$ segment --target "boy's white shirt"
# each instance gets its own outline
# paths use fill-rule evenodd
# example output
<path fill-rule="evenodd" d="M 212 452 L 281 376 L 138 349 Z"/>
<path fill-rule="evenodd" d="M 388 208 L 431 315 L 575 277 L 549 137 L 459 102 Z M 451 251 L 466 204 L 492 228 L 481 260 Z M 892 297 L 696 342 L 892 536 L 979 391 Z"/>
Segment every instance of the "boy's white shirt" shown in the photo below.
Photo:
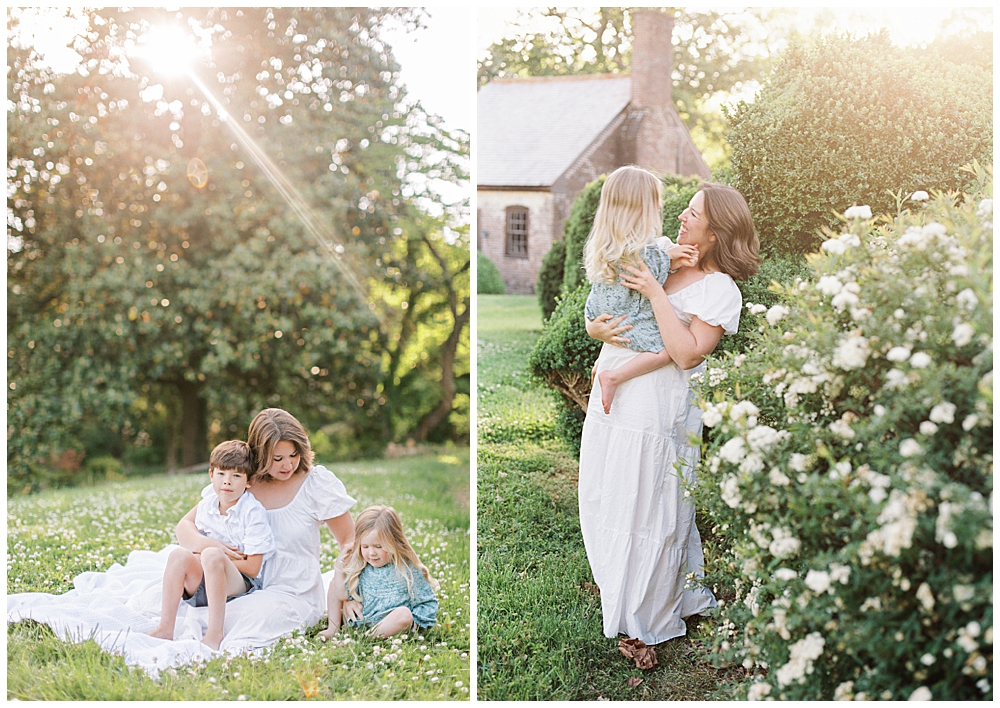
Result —
<path fill-rule="evenodd" d="M 249 490 L 245 491 L 224 516 L 219 511 L 219 499 L 216 493 L 210 489 L 197 506 L 195 525 L 202 534 L 230 545 L 248 555 L 262 554 L 265 562 L 277 549 L 267 518 L 266 510 L 253 496 Z"/>

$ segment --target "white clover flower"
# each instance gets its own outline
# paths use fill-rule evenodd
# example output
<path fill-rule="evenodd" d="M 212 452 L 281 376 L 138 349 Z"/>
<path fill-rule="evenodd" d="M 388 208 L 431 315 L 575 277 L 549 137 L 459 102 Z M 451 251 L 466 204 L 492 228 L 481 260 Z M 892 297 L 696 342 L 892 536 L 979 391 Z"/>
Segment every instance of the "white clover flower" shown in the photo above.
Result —
<path fill-rule="evenodd" d="M 929 196 L 926 191 L 918 190 L 913 193 L 910 197 L 911 200 L 920 202 L 929 200 Z"/>
<path fill-rule="evenodd" d="M 702 417 L 702 421 L 705 426 L 711 428 L 720 423 L 723 419 L 722 413 L 713 405 L 710 403 L 703 413 Z"/>
<path fill-rule="evenodd" d="M 962 322 L 955 326 L 952 334 L 952 338 L 957 347 L 963 347 L 969 344 L 972 340 L 975 334 L 975 329 L 971 324 Z"/>
<path fill-rule="evenodd" d="M 779 568 L 774 574 L 775 579 L 784 582 L 792 580 L 798 577 L 798 573 L 794 570 L 789 568 Z"/>
<path fill-rule="evenodd" d="M 776 486 L 787 486 L 790 482 L 790 478 L 782 473 L 777 467 L 770 469 L 769 476 L 769 481 Z"/>
<path fill-rule="evenodd" d="M 721 497 L 726 504 L 731 508 L 738 508 L 742 500 L 739 491 L 739 484 L 736 475 L 728 475 L 720 482 L 720 487 L 722 492 Z"/>
<path fill-rule="evenodd" d="M 831 584 L 830 579 L 830 575 L 825 571 L 809 570 L 805 579 L 805 584 L 817 594 L 821 594 L 825 592 L 829 589 Z"/>
<path fill-rule="evenodd" d="M 784 317 L 790 314 L 791 310 L 789 308 L 782 305 L 773 305 L 767 312 L 765 318 L 769 325 L 773 326 Z"/>
<path fill-rule="evenodd" d="M 958 406 L 949 402 L 944 402 L 934 406 L 929 415 L 929 419 L 936 423 L 940 423 L 949 424 L 954 422 L 954 416 Z"/>
<path fill-rule="evenodd" d="M 874 415 L 878 417 L 882 417 L 886 414 L 887 410 L 884 406 L 880 404 L 876 404 L 873 409 Z"/>
<path fill-rule="evenodd" d="M 975 414 L 970 414 L 963 420 L 962 427 L 964 431 L 970 431 L 978 422 L 979 416 Z"/>
<path fill-rule="evenodd" d="M 767 311 L 767 307 L 762 304 L 752 304 L 748 303 L 748 309 L 750 313 L 755 315 L 763 313 Z"/>
<path fill-rule="evenodd" d="M 979 300 L 974 291 L 970 288 L 966 288 L 956 295 L 956 302 L 959 306 L 968 311 L 973 311 L 978 304 Z"/>
<path fill-rule="evenodd" d="M 919 443 L 912 438 L 907 438 L 901 442 L 899 449 L 900 455 L 905 458 L 912 457 L 921 454 L 923 450 Z"/>
<path fill-rule="evenodd" d="M 935 603 L 935 599 L 929 585 L 924 581 L 918 588 L 916 592 L 916 596 L 922 607 L 929 612 L 933 610 Z"/>
<path fill-rule="evenodd" d="M 760 682 L 756 682 L 748 689 L 747 698 L 748 701 L 758 701 L 770 694 L 772 688 L 770 684 Z"/>
<path fill-rule="evenodd" d="M 909 348 L 901 346 L 895 346 L 888 351 L 885 356 L 888 361 L 895 362 L 900 362 L 905 361 L 911 356 L 911 351 Z"/>
<path fill-rule="evenodd" d="M 870 206 L 866 205 L 860 206 L 852 206 L 845 211 L 844 216 L 848 219 L 872 219 L 872 212 Z"/>
<path fill-rule="evenodd" d="M 861 368 L 866 364 L 869 354 L 868 342 L 862 335 L 852 334 L 840 340 L 833 354 L 832 362 L 834 366 L 847 370 Z"/>
<path fill-rule="evenodd" d="M 930 356 L 925 352 L 917 352 L 910 357 L 909 363 L 914 368 L 921 369 L 926 368 L 931 364 L 932 360 Z"/>
<path fill-rule="evenodd" d="M 832 296 L 842 291 L 843 285 L 839 279 L 834 276 L 821 276 L 816 286 L 821 293 L 827 296 Z"/>
<path fill-rule="evenodd" d="M 938 426 L 934 423 L 930 421 L 922 421 L 919 426 L 919 432 L 924 435 L 933 435 L 938 431 Z"/>
<path fill-rule="evenodd" d="M 742 460 L 746 453 L 745 441 L 740 437 L 734 437 L 725 443 L 719 451 L 718 455 L 723 459 L 733 464 L 737 464 Z"/>
<path fill-rule="evenodd" d="M 921 686 L 913 692 L 907 700 L 910 701 L 928 701 L 932 700 L 932 694 L 930 689 L 924 686 Z"/>

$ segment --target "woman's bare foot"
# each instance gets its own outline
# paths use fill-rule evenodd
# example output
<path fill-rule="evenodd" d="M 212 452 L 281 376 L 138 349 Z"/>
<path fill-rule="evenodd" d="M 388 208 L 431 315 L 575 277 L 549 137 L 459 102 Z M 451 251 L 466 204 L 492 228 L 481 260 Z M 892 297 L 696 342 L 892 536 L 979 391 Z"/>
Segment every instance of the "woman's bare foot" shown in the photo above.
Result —
<path fill-rule="evenodd" d="M 147 635 L 152 637 L 159 638 L 167 640 L 173 640 L 173 632 L 172 628 L 166 628 L 159 626 L 152 631 L 147 633 Z"/>
<path fill-rule="evenodd" d="M 320 640 L 324 642 L 334 639 L 339 632 L 339 629 L 331 627 L 327 629 L 320 631 L 317 635 Z"/>
<path fill-rule="evenodd" d="M 208 633 L 201 639 L 202 643 L 216 651 L 219 651 L 221 643 L 222 637 L 221 635 L 217 637 L 212 636 Z"/>
<path fill-rule="evenodd" d="M 598 379 L 601 386 L 601 392 L 602 404 L 605 414 L 609 414 L 616 390 L 619 384 L 614 381 L 611 371 L 603 371 L 598 374 Z"/>

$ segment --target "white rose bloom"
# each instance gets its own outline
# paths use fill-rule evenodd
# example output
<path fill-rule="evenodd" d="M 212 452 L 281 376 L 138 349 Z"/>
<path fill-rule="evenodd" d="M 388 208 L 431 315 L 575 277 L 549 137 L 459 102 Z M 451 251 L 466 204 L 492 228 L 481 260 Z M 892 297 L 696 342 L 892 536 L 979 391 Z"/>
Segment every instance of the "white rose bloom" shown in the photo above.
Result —
<path fill-rule="evenodd" d="M 798 453 L 793 453 L 791 456 L 789 465 L 795 472 L 803 472 L 811 466 L 808 456 Z"/>
<path fill-rule="evenodd" d="M 801 542 L 791 534 L 791 532 L 781 528 L 772 529 L 772 535 L 774 539 L 768 546 L 769 552 L 777 558 L 782 558 L 789 557 L 796 554 L 799 550 L 801 546 Z"/>
<path fill-rule="evenodd" d="M 846 420 L 842 418 L 842 419 L 835 421 L 829 425 L 829 429 L 835 434 L 847 440 L 855 437 L 856 433 Z"/>
<path fill-rule="evenodd" d="M 721 496 L 724 502 L 731 508 L 737 508 L 742 501 L 739 492 L 739 485 L 736 476 L 732 475 L 727 475 L 720 484 L 722 492 Z"/>
<path fill-rule="evenodd" d="M 962 322 L 955 326 L 952 334 L 952 338 L 957 347 L 963 347 L 967 345 L 973 340 L 975 333 L 975 329 L 971 324 Z"/>
<path fill-rule="evenodd" d="M 762 470 L 764 468 L 762 455 L 756 452 L 749 453 L 739 465 L 739 469 L 743 474 L 752 475 Z"/>
<path fill-rule="evenodd" d="M 940 423 L 949 424 L 954 422 L 954 416 L 958 406 L 949 402 L 944 402 L 934 406 L 929 415 L 929 419 L 936 423 Z"/>
<path fill-rule="evenodd" d="M 900 388 L 904 386 L 908 383 L 908 378 L 904 371 L 893 368 L 887 374 L 886 387 L 891 389 L 896 388 Z"/>
<path fill-rule="evenodd" d="M 962 424 L 963 430 L 968 431 L 972 429 L 978 422 L 979 416 L 975 414 L 971 414 L 964 419 Z"/>
<path fill-rule="evenodd" d="M 745 415 L 748 416 L 755 416 L 759 413 L 759 409 L 749 400 L 744 400 L 734 404 L 730 410 L 730 418 L 735 422 Z"/>
<path fill-rule="evenodd" d="M 798 574 L 795 570 L 787 568 L 779 568 L 774 574 L 775 579 L 785 582 L 792 580 L 798 577 Z"/>
<path fill-rule="evenodd" d="M 922 369 L 928 367 L 932 361 L 931 357 L 926 352 L 917 352 L 910 357 L 909 363 L 914 368 Z"/>
<path fill-rule="evenodd" d="M 919 426 L 919 432 L 924 435 L 932 435 L 936 433 L 939 427 L 934 423 L 930 421 L 922 421 Z"/>
<path fill-rule="evenodd" d="M 703 413 L 702 416 L 702 421 L 705 426 L 711 428 L 720 423 L 723 419 L 721 412 L 713 405 L 710 404 Z"/>
<path fill-rule="evenodd" d="M 868 341 L 862 335 L 849 335 L 840 341 L 834 352 L 832 362 L 834 366 L 847 370 L 861 368 L 866 364 L 869 354 Z"/>
<path fill-rule="evenodd" d="M 830 575 L 825 571 L 810 570 L 805 579 L 805 584 L 817 594 L 821 594 L 827 591 L 830 587 Z"/>
<path fill-rule="evenodd" d="M 821 249 L 835 255 L 841 255 L 846 253 L 848 247 L 844 242 L 839 239 L 830 239 L 825 241 L 821 245 Z"/>
<path fill-rule="evenodd" d="M 866 205 L 860 206 L 852 206 L 845 211 L 844 216 L 849 219 L 872 219 L 872 212 L 870 206 Z"/>
<path fill-rule="evenodd" d="M 977 212 L 979 216 L 984 217 L 988 216 L 992 214 L 993 204 L 993 199 L 982 199 L 978 206 Z"/>
<path fill-rule="evenodd" d="M 900 443 L 899 451 L 902 457 L 907 458 L 921 454 L 924 451 L 918 442 L 911 438 L 907 438 Z"/>
<path fill-rule="evenodd" d="M 776 486 L 787 486 L 790 482 L 790 478 L 783 474 L 777 467 L 770 469 L 769 476 L 769 481 Z"/>
<path fill-rule="evenodd" d="M 880 404 L 876 404 L 873 409 L 874 414 L 878 417 L 881 417 L 885 415 L 887 411 L 885 407 Z"/>
<path fill-rule="evenodd" d="M 767 307 L 762 304 L 748 304 L 748 308 L 751 314 L 760 314 L 766 312 Z"/>
<path fill-rule="evenodd" d="M 813 632 L 791 646 L 789 662 L 777 670 L 776 675 L 779 686 L 786 686 L 812 672 L 814 660 L 822 654 L 825 642 L 821 634 L 817 632 Z"/>
<path fill-rule="evenodd" d="M 853 700 L 853 691 L 854 681 L 848 681 L 840 684 L 835 688 L 834 701 L 849 701 Z"/>
<path fill-rule="evenodd" d="M 838 582 L 842 584 L 847 584 L 848 582 L 851 569 L 847 566 L 835 563 L 831 563 L 830 575 L 831 583 Z"/>
<path fill-rule="evenodd" d="M 835 295 L 841 291 L 843 287 L 843 285 L 839 279 L 833 276 L 821 276 L 816 287 L 821 293 L 827 296 Z"/>
<path fill-rule="evenodd" d="M 908 699 L 910 701 L 928 701 L 932 700 L 932 694 L 929 688 L 921 686 L 912 693 Z"/>
<path fill-rule="evenodd" d="M 978 303 L 978 298 L 972 289 L 967 288 L 959 292 L 956 298 L 956 303 L 961 307 L 969 311 L 971 311 L 975 309 Z"/>
<path fill-rule="evenodd" d="M 770 326 L 774 326 L 779 321 L 790 313 L 790 309 L 782 305 L 773 305 L 767 312 L 765 317 Z"/>
<path fill-rule="evenodd" d="M 847 308 L 859 304 L 860 300 L 857 295 L 845 288 L 831 299 L 831 304 L 838 312 L 842 312 Z"/>
<path fill-rule="evenodd" d="M 897 346 L 890 349 L 886 354 L 886 360 L 893 362 L 900 362 L 905 361 L 911 356 L 911 351 L 909 348 L 901 346 Z"/>
<path fill-rule="evenodd" d="M 913 193 L 910 197 L 911 200 L 916 201 L 926 201 L 930 198 L 926 191 L 918 190 Z"/>
<path fill-rule="evenodd" d="M 725 460 L 733 464 L 737 464 L 742 460 L 746 453 L 745 441 L 740 437 L 734 437 L 725 443 L 719 451 L 718 455 Z"/>
<path fill-rule="evenodd" d="M 928 612 L 932 610 L 935 604 L 935 598 L 928 584 L 924 582 L 917 588 L 916 596 L 922 607 Z"/>
<path fill-rule="evenodd" d="M 769 426 L 763 425 L 759 425 L 748 432 L 746 436 L 746 440 L 752 450 L 765 450 L 776 442 L 779 438 L 777 431 Z"/>
<path fill-rule="evenodd" d="M 771 691 L 771 685 L 766 683 L 757 682 L 752 685 L 748 691 L 747 698 L 748 701 L 759 701 L 765 696 L 769 695 Z"/>

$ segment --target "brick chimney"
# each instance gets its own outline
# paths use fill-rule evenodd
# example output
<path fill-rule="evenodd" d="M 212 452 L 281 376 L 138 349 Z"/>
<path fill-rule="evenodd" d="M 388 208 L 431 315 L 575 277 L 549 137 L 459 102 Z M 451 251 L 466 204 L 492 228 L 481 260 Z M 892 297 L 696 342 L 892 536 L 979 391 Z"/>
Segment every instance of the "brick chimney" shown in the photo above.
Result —
<path fill-rule="evenodd" d="M 638 109 L 663 107 L 671 104 L 672 97 L 672 68 L 673 52 L 671 39 L 674 20 L 673 15 L 654 9 L 639 8 L 631 11 L 633 39 L 631 74 L 632 78 L 631 100 L 634 108 Z"/>

